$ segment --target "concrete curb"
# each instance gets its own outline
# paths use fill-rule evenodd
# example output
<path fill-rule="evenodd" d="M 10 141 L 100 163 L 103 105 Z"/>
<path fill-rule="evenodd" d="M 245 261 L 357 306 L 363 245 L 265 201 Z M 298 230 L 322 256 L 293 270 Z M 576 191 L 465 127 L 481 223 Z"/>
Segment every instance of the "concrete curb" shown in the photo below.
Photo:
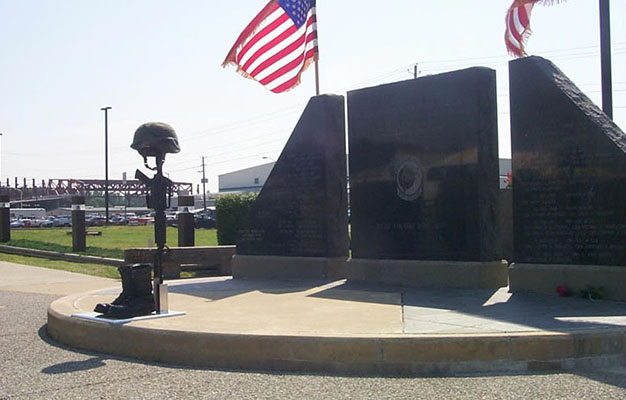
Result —
<path fill-rule="evenodd" d="M 54 259 L 72 262 L 101 264 L 105 265 L 118 266 L 125 264 L 124 260 L 86 255 L 40 250 L 24 248 L 2 245 L 0 245 L 0 252 L 10 254 L 25 256 Z"/>
<path fill-rule="evenodd" d="M 472 373 L 553 371 L 558 370 L 586 370 L 621 365 L 626 362 L 626 330 L 622 328 L 595 329 L 566 332 L 539 331 L 508 334 L 417 335 L 413 334 L 320 336 L 249 334 L 199 332 L 147 327 L 143 324 L 110 325 L 71 317 L 73 305 L 84 293 L 60 299 L 52 303 L 48 310 L 48 333 L 56 341 L 77 348 L 161 363 L 199 367 L 257 370 L 312 372 L 369 375 L 451 375 Z"/>

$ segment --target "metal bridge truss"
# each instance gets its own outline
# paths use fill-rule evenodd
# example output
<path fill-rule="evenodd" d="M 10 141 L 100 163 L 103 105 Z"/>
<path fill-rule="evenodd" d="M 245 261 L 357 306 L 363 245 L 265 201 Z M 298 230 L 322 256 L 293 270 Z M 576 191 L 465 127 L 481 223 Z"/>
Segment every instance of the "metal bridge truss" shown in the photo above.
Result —
<path fill-rule="evenodd" d="M 7 185 L 0 188 L 1 193 L 9 195 L 12 201 L 26 201 L 35 199 L 39 200 L 49 198 L 64 198 L 76 195 L 88 197 L 94 197 L 103 196 L 105 191 L 105 180 L 54 179 L 42 180 L 40 186 L 36 186 L 35 179 L 32 180 L 32 184 L 29 188 L 24 180 L 24 186 L 18 187 L 16 178 L 15 187 L 9 186 L 7 181 Z M 108 187 L 109 195 L 124 195 L 132 197 L 144 196 L 148 193 L 148 189 L 143 183 L 138 180 L 108 180 Z M 174 182 L 173 193 L 178 193 L 185 192 L 189 194 L 193 193 L 193 183 L 182 183 Z"/>

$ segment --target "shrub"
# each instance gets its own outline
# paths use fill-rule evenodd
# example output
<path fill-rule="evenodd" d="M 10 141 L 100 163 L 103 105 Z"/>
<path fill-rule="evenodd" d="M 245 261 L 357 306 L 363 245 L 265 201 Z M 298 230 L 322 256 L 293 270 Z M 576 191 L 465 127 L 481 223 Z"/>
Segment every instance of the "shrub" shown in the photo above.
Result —
<path fill-rule="evenodd" d="M 249 210 L 256 199 L 257 193 L 248 193 L 246 194 L 233 194 L 225 195 L 217 199 L 216 204 L 216 217 L 217 239 L 219 245 L 231 245 L 236 244 L 238 233 L 245 225 Z"/>

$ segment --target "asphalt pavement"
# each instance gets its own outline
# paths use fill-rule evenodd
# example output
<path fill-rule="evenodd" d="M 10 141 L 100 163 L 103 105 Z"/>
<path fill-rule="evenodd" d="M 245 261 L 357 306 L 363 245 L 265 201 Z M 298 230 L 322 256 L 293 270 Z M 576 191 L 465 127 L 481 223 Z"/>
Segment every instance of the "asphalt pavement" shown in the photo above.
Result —
<path fill-rule="evenodd" d="M 588 373 L 558 373 L 503 375 L 495 374 L 443 377 L 369 377 L 284 373 L 273 373 L 186 368 L 148 363 L 90 352 L 76 351 L 53 342 L 46 334 L 46 310 L 52 301 L 65 295 L 111 286 L 111 280 L 89 277 L 83 275 L 0 262 L 0 400 L 17 399 L 285 399 L 554 399 L 626 399 L 626 368 L 599 370 Z"/>

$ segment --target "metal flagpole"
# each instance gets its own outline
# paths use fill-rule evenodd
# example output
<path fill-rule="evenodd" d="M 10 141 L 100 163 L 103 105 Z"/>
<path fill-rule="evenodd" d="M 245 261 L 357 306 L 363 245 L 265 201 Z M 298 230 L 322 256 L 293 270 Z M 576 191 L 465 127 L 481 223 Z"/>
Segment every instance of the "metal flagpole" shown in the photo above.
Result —
<path fill-rule="evenodd" d="M 320 96 L 319 77 L 319 47 L 318 47 L 316 52 L 315 59 L 315 78 L 316 92 L 316 96 Z M 315 15 L 315 23 L 317 23 L 317 15 Z M 316 7 L 315 1 L 313 4 Z"/>
<path fill-rule="evenodd" d="M 315 76 L 316 92 L 316 96 L 319 96 L 320 94 L 319 81 L 319 71 L 318 60 L 316 60 L 315 63 Z"/>
<path fill-rule="evenodd" d="M 611 55 L 610 19 L 610 13 L 609 0 L 599 0 L 600 14 L 600 35 L 601 57 L 602 93 L 602 108 L 605 114 L 612 119 L 613 117 L 612 90 L 612 78 Z"/>

